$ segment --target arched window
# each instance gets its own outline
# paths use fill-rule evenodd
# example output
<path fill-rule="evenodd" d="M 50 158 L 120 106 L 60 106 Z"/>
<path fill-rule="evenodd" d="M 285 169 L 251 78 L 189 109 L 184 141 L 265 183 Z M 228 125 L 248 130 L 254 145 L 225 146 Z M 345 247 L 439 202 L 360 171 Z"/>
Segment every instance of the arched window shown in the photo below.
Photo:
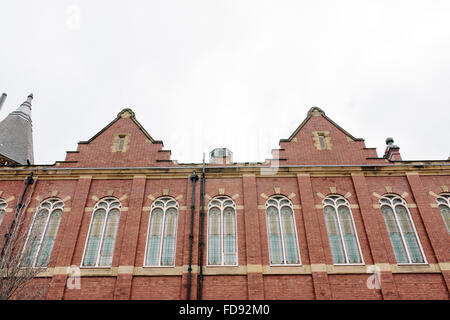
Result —
<path fill-rule="evenodd" d="M 401 197 L 391 194 L 382 196 L 379 201 L 386 226 L 387 227 L 391 243 L 398 264 L 419 263 L 425 263 L 423 251 L 417 236 L 417 234 L 405 201 Z"/>
<path fill-rule="evenodd" d="M 236 207 L 234 201 L 228 197 L 220 196 L 211 200 L 208 205 L 208 265 L 237 265 L 237 252 L 236 229 Z"/>
<path fill-rule="evenodd" d="M 174 266 L 175 260 L 176 237 L 177 229 L 178 205 L 177 201 L 170 197 L 162 197 L 155 200 L 151 207 L 150 220 L 149 224 L 145 258 L 145 266 Z"/>
<path fill-rule="evenodd" d="M 275 265 L 300 264 L 300 258 L 298 246 L 297 236 L 293 206 L 290 200 L 283 196 L 273 196 L 266 201 L 266 212 L 270 260 L 270 264 Z"/>
<path fill-rule="evenodd" d="M 3 219 L 6 211 L 7 203 L 5 200 L 0 198 L 0 226 L 1 224 Z"/>
<path fill-rule="evenodd" d="M 439 210 L 446 225 L 448 233 L 450 234 L 450 194 L 440 194 L 438 198 L 435 200 L 437 201 Z"/>
<path fill-rule="evenodd" d="M 84 252 L 82 266 L 87 267 L 106 267 L 111 266 L 114 250 L 115 241 L 120 217 L 121 204 L 118 199 L 112 197 L 108 197 L 100 200 L 95 204 L 92 216 L 87 240 Z"/>
<path fill-rule="evenodd" d="M 329 241 L 334 264 L 359 264 L 363 263 L 360 247 L 349 203 L 345 198 L 339 195 L 330 195 L 324 199 L 322 203 L 324 212 Z"/>
<path fill-rule="evenodd" d="M 35 214 L 33 220 L 22 255 L 22 266 L 45 267 L 48 265 L 62 215 L 64 205 L 63 201 L 57 198 L 52 198 L 42 201 L 38 206 Z"/>

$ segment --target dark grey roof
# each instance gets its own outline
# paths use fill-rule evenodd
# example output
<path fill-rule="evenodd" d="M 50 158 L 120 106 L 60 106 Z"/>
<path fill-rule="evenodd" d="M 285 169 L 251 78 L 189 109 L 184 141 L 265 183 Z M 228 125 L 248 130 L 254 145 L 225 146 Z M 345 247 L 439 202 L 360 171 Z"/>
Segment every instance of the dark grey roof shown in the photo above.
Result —
<path fill-rule="evenodd" d="M 31 102 L 33 98 L 33 94 L 30 94 L 25 102 L 22 103 L 18 109 L 10 113 L 4 120 L 0 122 L 0 155 L 8 158 L 20 164 L 25 165 L 27 164 L 27 159 L 32 165 L 34 162 L 33 143 L 32 132 L 31 107 Z"/>

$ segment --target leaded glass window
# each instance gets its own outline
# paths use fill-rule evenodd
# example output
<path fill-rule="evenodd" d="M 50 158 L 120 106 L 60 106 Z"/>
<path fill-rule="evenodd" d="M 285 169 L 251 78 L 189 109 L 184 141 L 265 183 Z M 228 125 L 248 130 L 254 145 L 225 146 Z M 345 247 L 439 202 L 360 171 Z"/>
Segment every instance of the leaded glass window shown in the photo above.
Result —
<path fill-rule="evenodd" d="M 228 197 L 220 196 L 211 200 L 208 205 L 208 239 L 207 246 L 208 260 L 207 258 L 208 265 L 237 265 L 237 250 L 236 227 L 236 206 L 233 200 Z"/>
<path fill-rule="evenodd" d="M 334 264 L 359 264 L 363 263 L 360 247 L 349 203 L 345 198 L 339 195 L 331 195 L 326 198 L 322 202 L 331 251 Z"/>
<path fill-rule="evenodd" d="M 37 208 L 31 227 L 28 234 L 27 240 L 22 253 L 22 260 L 21 264 L 24 266 L 41 267 L 45 267 L 48 265 L 56 237 L 62 215 L 64 205 L 63 201 L 57 198 L 51 198 L 41 202 Z"/>
<path fill-rule="evenodd" d="M 113 256 L 116 237 L 120 216 L 121 204 L 118 199 L 112 197 L 108 197 L 100 200 L 95 204 L 92 216 L 87 240 L 84 252 L 82 266 L 87 267 L 107 267 L 111 266 Z"/>
<path fill-rule="evenodd" d="M 283 196 L 273 196 L 266 201 L 266 213 L 268 236 L 270 263 L 272 265 L 277 265 L 300 264 L 300 258 L 298 246 L 297 236 L 293 206 L 290 200 Z"/>
<path fill-rule="evenodd" d="M 175 260 L 176 237 L 177 229 L 178 205 L 177 201 L 170 197 L 162 197 L 155 200 L 151 207 L 150 219 L 149 226 L 145 259 L 145 266 L 174 266 Z"/>
<path fill-rule="evenodd" d="M 2 222 L 6 211 L 7 203 L 5 200 L 0 198 L 0 226 Z"/>
<path fill-rule="evenodd" d="M 387 194 L 383 196 L 379 201 L 384 219 L 389 235 L 391 243 L 398 264 L 425 263 L 424 254 L 420 243 L 406 203 L 402 198 L 396 195 Z"/>
<path fill-rule="evenodd" d="M 440 194 L 438 198 L 435 200 L 437 201 L 439 210 L 446 226 L 449 234 L 450 236 L 450 194 Z"/>

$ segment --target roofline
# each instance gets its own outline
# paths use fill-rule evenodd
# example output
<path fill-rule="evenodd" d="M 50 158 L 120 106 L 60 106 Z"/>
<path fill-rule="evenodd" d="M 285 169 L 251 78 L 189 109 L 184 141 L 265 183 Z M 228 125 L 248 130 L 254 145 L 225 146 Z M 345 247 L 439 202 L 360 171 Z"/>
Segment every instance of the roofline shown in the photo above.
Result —
<path fill-rule="evenodd" d="M 139 122 L 136 118 L 134 112 L 129 108 L 125 108 L 118 113 L 117 117 L 108 124 L 96 134 L 88 140 L 86 141 L 79 141 L 78 144 L 88 144 L 94 140 L 106 130 L 116 122 L 120 119 L 124 117 L 121 116 L 127 112 L 130 114 L 129 117 L 138 127 L 151 142 L 155 144 L 161 144 L 164 146 L 162 140 L 156 140 L 151 137 L 151 136 L 144 128 Z"/>
<path fill-rule="evenodd" d="M 291 141 L 298 133 L 302 128 L 309 120 L 311 117 L 318 113 L 335 126 L 341 131 L 355 141 L 365 141 L 364 139 L 360 138 L 356 138 L 327 116 L 325 114 L 321 109 L 317 107 L 313 107 L 308 111 L 308 115 L 307 116 L 303 121 L 295 130 L 290 136 L 288 139 L 280 139 L 280 142 L 291 142 Z"/>
<path fill-rule="evenodd" d="M 47 164 L 40 165 L 34 164 L 29 166 L 25 165 L 1 166 L 0 171 L 7 169 L 18 170 L 22 171 L 39 169 L 46 170 L 60 170 L 64 171 L 77 170 L 126 170 L 149 169 L 161 169 L 165 170 L 170 169 L 181 169 L 202 167 L 203 163 L 181 163 L 175 166 L 159 166 L 137 167 L 63 167 L 65 168 L 57 167 L 53 167 L 56 165 L 45 165 Z M 304 165 L 281 165 L 277 168 L 317 168 L 324 167 L 322 168 L 345 167 L 359 167 L 363 168 L 368 167 L 401 167 L 408 166 L 415 169 L 418 167 L 429 166 L 450 166 L 450 161 L 446 160 L 410 160 L 408 161 L 395 161 L 395 163 L 377 164 L 331 164 L 333 165 L 326 164 Z M 231 165 L 211 165 L 205 164 L 205 168 L 214 169 L 241 168 L 258 168 L 269 169 L 274 167 L 257 162 L 255 163 L 249 163 L 243 162 L 241 163 L 234 163 Z"/>

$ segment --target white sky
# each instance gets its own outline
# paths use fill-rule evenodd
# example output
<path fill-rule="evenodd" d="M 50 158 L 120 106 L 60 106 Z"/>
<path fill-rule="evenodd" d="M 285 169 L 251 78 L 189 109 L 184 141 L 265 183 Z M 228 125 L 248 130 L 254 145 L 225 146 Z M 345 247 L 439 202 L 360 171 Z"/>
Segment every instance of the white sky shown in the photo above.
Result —
<path fill-rule="evenodd" d="M 287 138 L 304 119 L 312 106 L 319 106 L 332 119 L 355 137 L 364 138 L 368 147 L 376 147 L 379 156 L 383 155 L 386 137 L 393 136 L 404 160 L 426 159 L 441 160 L 450 157 L 450 1 L 362 1 L 280 1 L 247 0 L 131 1 L 84 1 L 42 0 L 38 1 L 2 0 L 0 7 L 0 92 L 6 92 L 8 97 L 0 113 L 0 120 L 19 106 L 30 92 L 34 92 L 33 113 L 35 164 L 52 164 L 57 160 L 64 160 L 66 150 L 76 150 L 77 142 L 89 139 L 111 121 L 123 108 L 132 107 L 138 120 L 154 138 L 164 142 L 164 149 L 172 151 L 172 159 L 182 162 L 201 162 L 202 154 L 216 147 L 227 147 L 234 152 L 234 161 L 263 161 L 270 156 L 270 149 L 278 147 L 279 139 Z"/>

